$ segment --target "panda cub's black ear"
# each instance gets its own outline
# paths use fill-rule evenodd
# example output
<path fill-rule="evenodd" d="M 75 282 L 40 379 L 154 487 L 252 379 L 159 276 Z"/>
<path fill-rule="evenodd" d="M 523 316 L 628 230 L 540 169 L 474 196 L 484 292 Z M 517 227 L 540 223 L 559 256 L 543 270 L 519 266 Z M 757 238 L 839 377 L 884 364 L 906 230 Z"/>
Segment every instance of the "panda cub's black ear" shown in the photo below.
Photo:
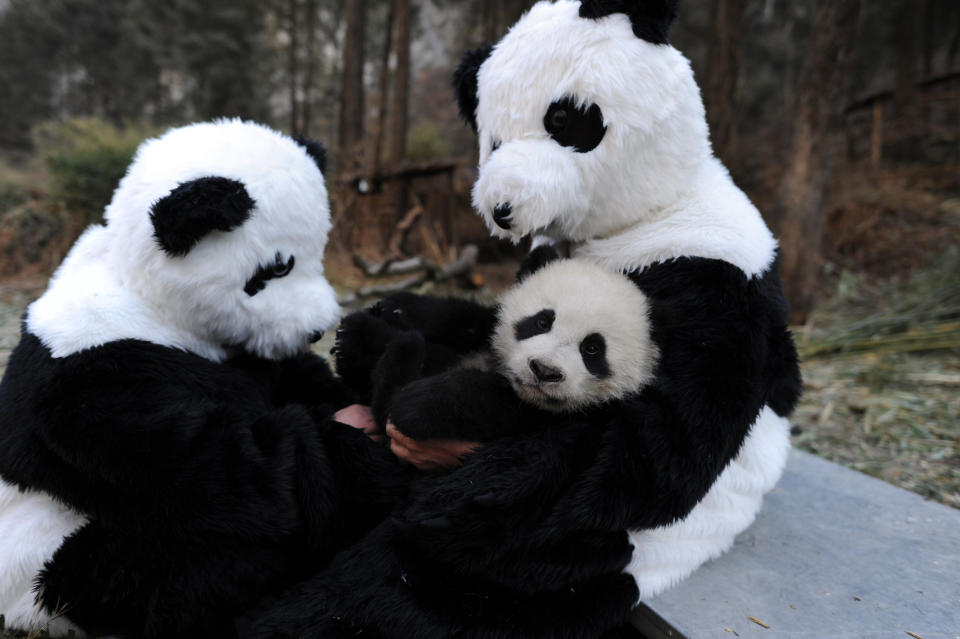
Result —
<path fill-rule="evenodd" d="M 585 18 L 596 19 L 617 13 L 625 13 L 630 18 L 634 33 L 637 37 L 655 44 L 667 44 L 669 31 L 677 16 L 678 0 L 582 0 L 579 15 Z"/>
<path fill-rule="evenodd" d="M 453 86 L 461 115 L 476 133 L 478 129 L 476 114 L 478 103 L 478 76 L 479 70 L 484 61 L 490 56 L 493 46 L 488 45 L 467 52 L 453 75 Z"/>
<path fill-rule="evenodd" d="M 239 226 L 248 218 L 255 204 L 242 182 L 233 179 L 212 176 L 200 178 L 183 183 L 152 205 L 150 215 L 155 237 L 161 248 L 171 256 L 180 257 L 186 255 L 201 239 L 213 230 L 228 231 Z"/>
<path fill-rule="evenodd" d="M 322 174 L 326 174 L 326 170 L 327 152 L 324 146 L 318 141 L 301 136 L 297 136 L 293 138 L 298 145 L 304 148 L 307 153 L 314 161 Z"/>
<path fill-rule="evenodd" d="M 551 262 L 561 259 L 561 256 L 554 246 L 548 245 L 542 245 L 529 253 L 521 264 L 516 277 L 516 282 L 519 283 Z"/>

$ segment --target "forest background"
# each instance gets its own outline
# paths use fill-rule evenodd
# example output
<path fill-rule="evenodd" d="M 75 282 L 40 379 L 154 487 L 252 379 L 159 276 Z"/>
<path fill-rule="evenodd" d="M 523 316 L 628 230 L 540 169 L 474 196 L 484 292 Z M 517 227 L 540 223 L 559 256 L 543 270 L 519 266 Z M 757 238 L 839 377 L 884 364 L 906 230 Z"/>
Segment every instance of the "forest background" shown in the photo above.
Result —
<path fill-rule="evenodd" d="M 87 224 L 98 221 L 138 142 L 177 124 L 235 115 L 322 140 L 331 153 L 330 187 L 335 223 L 328 259 L 330 276 L 348 304 L 362 304 L 386 290 L 450 291 L 490 299 L 507 284 L 524 249 L 491 239 L 470 206 L 470 187 L 475 176 L 476 140 L 455 110 L 449 79 L 464 50 L 497 40 L 533 2 L 515 0 L 0 0 L 0 364 L 17 339 L 20 315 Z M 684 0 L 671 42 L 690 58 L 704 94 L 715 150 L 782 241 L 783 275 L 804 367 L 806 396 L 794 420 L 794 444 L 960 508 L 960 4 L 954 0 Z"/>

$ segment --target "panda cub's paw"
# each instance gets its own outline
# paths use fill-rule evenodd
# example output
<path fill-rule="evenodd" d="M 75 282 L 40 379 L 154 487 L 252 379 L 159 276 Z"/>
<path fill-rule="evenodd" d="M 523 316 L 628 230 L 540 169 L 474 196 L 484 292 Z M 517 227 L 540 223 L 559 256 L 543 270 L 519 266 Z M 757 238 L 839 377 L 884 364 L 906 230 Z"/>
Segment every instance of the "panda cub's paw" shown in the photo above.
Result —
<path fill-rule="evenodd" d="M 388 345 L 402 331 L 391 326 L 381 318 L 365 310 L 352 313 L 343 319 L 336 335 L 336 343 L 332 351 L 338 374 L 347 386 L 353 390 L 368 393 L 372 390 L 373 384 L 372 374 L 378 362 L 383 355 Z"/>

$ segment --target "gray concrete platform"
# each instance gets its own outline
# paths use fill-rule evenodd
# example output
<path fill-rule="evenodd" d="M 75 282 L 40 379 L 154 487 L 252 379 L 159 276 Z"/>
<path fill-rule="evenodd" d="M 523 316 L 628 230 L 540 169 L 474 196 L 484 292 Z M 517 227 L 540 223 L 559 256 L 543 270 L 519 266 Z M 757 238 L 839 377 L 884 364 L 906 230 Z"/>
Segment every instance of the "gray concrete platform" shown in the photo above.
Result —
<path fill-rule="evenodd" d="M 910 639 L 960 639 L 960 512 L 870 477 L 799 451 L 793 451 L 778 487 L 766 497 L 764 506 L 754 525 L 739 536 L 732 551 L 701 568 L 683 583 L 651 600 L 637 610 L 633 621 L 649 639 L 758 638 L 823 639 Z M 770 626 L 766 628 L 750 620 L 750 616 Z"/>

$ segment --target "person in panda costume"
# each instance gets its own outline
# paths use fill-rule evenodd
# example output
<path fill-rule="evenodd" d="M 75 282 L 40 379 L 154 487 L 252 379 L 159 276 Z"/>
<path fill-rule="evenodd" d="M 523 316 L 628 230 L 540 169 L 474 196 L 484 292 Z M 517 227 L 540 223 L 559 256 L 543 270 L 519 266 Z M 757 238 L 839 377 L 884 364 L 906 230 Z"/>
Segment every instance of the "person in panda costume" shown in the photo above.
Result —
<path fill-rule="evenodd" d="M 464 458 L 462 466 L 439 478 L 362 542 L 337 556 L 329 569 L 249 616 L 248 636 L 498 637 L 602 637 L 623 634 L 632 609 L 728 549 L 753 519 L 783 470 L 789 446 L 789 416 L 800 396 L 801 382 L 778 273 L 778 246 L 759 213 L 712 154 L 703 104 L 688 61 L 666 41 L 676 14 L 676 0 L 559 0 L 535 4 L 497 45 L 468 53 L 454 77 L 460 110 L 480 137 L 480 158 L 473 203 L 494 234 L 515 241 L 531 235 L 567 245 L 574 256 L 626 274 L 649 300 L 651 336 L 659 356 L 651 381 L 638 393 L 585 413 L 556 414 L 553 428 L 486 443 Z M 401 455 L 443 450 L 443 441 L 426 447 L 393 431 L 393 446 Z M 471 403 L 481 412 L 489 407 L 481 392 Z M 425 407 L 409 414 L 430 419 Z"/>
<path fill-rule="evenodd" d="M 25 313 L 21 340 L 11 355 L 0 389 L 0 607 L 8 628 L 35 631 L 46 626 L 54 636 L 70 631 L 143 637 L 230 636 L 232 616 L 271 591 L 322 567 L 339 544 L 357 538 L 384 515 L 390 498 L 379 488 L 397 464 L 361 432 L 330 420 L 333 412 L 354 400 L 321 358 L 310 353 L 307 346 L 337 321 L 340 311 L 334 291 L 325 278 L 322 259 L 331 223 L 320 144 L 294 140 L 262 126 L 233 119 L 181 127 L 142 144 L 106 210 L 105 225 L 94 225 L 80 237 L 42 295 Z"/>
<path fill-rule="evenodd" d="M 537 3 L 497 45 L 467 53 L 454 78 L 460 110 L 480 138 L 479 176 L 473 190 L 473 204 L 495 235 L 516 241 L 526 236 L 567 243 L 573 256 L 626 272 L 650 298 L 654 308 L 654 335 L 663 356 L 652 389 L 663 392 L 676 426 L 668 446 L 678 457 L 672 468 L 678 490 L 668 502 L 648 503 L 642 516 L 625 520 L 633 553 L 624 571 L 635 579 L 639 599 L 651 597 L 691 573 L 701 563 L 724 552 L 755 517 L 763 497 L 780 477 L 789 447 L 789 416 L 800 396 L 801 384 L 795 348 L 786 325 L 788 314 L 779 279 L 777 243 L 759 213 L 712 152 L 703 103 L 688 60 L 668 43 L 667 34 L 676 16 L 678 0 L 561 0 Z"/>

